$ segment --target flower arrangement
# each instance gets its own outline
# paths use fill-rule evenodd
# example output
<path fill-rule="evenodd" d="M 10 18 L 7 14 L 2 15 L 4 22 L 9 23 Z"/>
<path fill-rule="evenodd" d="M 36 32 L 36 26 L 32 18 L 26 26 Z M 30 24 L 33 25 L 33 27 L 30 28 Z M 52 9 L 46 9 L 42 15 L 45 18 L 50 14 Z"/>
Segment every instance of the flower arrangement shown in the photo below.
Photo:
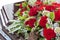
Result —
<path fill-rule="evenodd" d="M 16 33 L 14 32 L 18 33 L 19 36 L 20 33 L 24 35 L 24 40 L 29 40 L 29 39 L 32 40 L 59 40 L 60 32 L 60 3 L 58 3 L 53 0 L 29 0 L 27 1 L 29 2 L 25 1 L 24 2 L 20 4 L 16 4 L 16 6 L 19 6 L 19 8 L 15 14 L 13 15 L 18 17 L 17 18 L 16 20 L 12 20 L 12 24 L 10 25 L 8 26 L 10 27 L 5 28 L 9 30 L 9 33 Z M 32 37 L 32 34 L 35 34 L 35 36 L 37 35 L 37 37 L 36 37 Z M 31 38 L 32 39 L 30 39 L 30 38 Z"/>

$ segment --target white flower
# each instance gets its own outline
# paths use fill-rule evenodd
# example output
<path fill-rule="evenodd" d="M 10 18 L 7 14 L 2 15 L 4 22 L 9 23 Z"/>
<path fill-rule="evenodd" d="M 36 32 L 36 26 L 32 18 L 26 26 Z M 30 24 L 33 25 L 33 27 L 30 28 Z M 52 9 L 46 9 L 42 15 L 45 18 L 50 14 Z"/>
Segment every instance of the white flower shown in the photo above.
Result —
<path fill-rule="evenodd" d="M 43 29 L 40 29 L 42 30 L 38 30 L 40 31 L 40 35 L 43 37 L 44 37 L 43 33 Z"/>
<path fill-rule="evenodd" d="M 59 24 L 58 23 L 54 23 L 53 27 L 54 25 L 54 29 L 55 27 L 59 27 Z"/>
<path fill-rule="evenodd" d="M 55 27 L 55 30 L 54 31 L 58 34 L 60 34 L 60 27 Z"/>

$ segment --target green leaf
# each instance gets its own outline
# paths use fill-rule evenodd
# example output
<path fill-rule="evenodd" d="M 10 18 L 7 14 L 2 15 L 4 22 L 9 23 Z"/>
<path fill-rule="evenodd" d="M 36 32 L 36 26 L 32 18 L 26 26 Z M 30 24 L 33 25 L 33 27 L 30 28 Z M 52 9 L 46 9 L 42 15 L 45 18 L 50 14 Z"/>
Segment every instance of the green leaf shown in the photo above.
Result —
<path fill-rule="evenodd" d="M 59 40 L 56 36 L 55 40 Z"/>
<path fill-rule="evenodd" d="M 27 9 L 29 12 L 30 9 L 27 5 Z"/>
<path fill-rule="evenodd" d="M 42 2 L 45 4 L 48 4 L 48 2 L 46 1 Z"/>
<path fill-rule="evenodd" d="M 15 6 L 20 6 L 20 4 L 15 4 Z"/>
<path fill-rule="evenodd" d="M 25 2 L 23 3 L 22 4 L 23 7 L 27 7 L 27 2 Z"/>
<path fill-rule="evenodd" d="M 21 20 L 25 20 L 28 16 L 28 11 L 24 11 L 22 16 L 18 16 L 18 19 Z"/>
<path fill-rule="evenodd" d="M 25 33 L 25 39 L 27 40 L 29 37 L 29 35 L 26 31 Z"/>
<path fill-rule="evenodd" d="M 26 30 L 31 31 L 31 28 L 28 26 L 26 26 Z"/>
<path fill-rule="evenodd" d="M 18 9 L 16 13 L 13 15 L 17 16 L 20 16 L 20 9 Z"/>
<path fill-rule="evenodd" d="M 43 1 L 44 3 L 45 4 L 52 4 L 50 3 L 55 2 L 55 0 L 47 0 Z"/>
<path fill-rule="evenodd" d="M 28 16 L 28 11 L 24 11 L 23 15 L 24 14 L 23 16 Z"/>
<path fill-rule="evenodd" d="M 50 2 L 55 2 L 55 0 L 47 0 Z"/>
<path fill-rule="evenodd" d="M 54 12 L 49 12 L 51 13 L 48 13 L 45 15 L 53 21 L 55 17 Z"/>
<path fill-rule="evenodd" d="M 40 37 L 40 39 L 38 40 L 45 40 L 45 38 Z"/>
<path fill-rule="evenodd" d="M 56 40 L 56 38 L 52 38 L 52 40 Z"/>
<path fill-rule="evenodd" d="M 47 28 L 51 28 L 51 25 L 47 23 L 46 26 Z"/>
<path fill-rule="evenodd" d="M 49 18 L 53 21 L 55 17 L 54 12 L 50 12 L 50 17 Z"/>
<path fill-rule="evenodd" d="M 39 25 L 38 22 L 35 22 L 34 27 L 35 25 L 34 29 L 33 27 L 31 31 L 35 31 L 40 30 L 40 27 L 37 26 Z"/>
<path fill-rule="evenodd" d="M 27 31 L 24 26 L 24 21 L 19 20 L 21 21 L 18 22 L 17 20 L 15 23 L 15 21 L 8 27 L 7 28 L 9 31 L 9 33 L 14 33 L 16 31 L 20 30 L 19 33 L 21 32 L 22 33 L 26 31 Z"/>
<path fill-rule="evenodd" d="M 9 33 L 13 33 L 18 30 L 21 29 L 21 26 L 17 26 L 19 27 L 11 28 L 9 32 Z"/>
<path fill-rule="evenodd" d="M 18 18 L 19 20 L 23 20 L 26 19 L 26 16 L 19 16 Z"/>
<path fill-rule="evenodd" d="M 39 24 L 38 22 L 35 22 L 35 23 L 36 28 Z"/>

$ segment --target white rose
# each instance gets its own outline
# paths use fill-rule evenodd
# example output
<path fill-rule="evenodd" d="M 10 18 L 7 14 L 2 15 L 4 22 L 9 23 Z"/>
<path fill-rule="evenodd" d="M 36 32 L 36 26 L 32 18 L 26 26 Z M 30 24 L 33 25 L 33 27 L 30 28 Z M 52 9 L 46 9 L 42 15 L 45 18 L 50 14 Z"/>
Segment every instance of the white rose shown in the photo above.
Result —
<path fill-rule="evenodd" d="M 55 30 L 54 31 L 58 34 L 60 34 L 60 27 L 55 27 Z"/>

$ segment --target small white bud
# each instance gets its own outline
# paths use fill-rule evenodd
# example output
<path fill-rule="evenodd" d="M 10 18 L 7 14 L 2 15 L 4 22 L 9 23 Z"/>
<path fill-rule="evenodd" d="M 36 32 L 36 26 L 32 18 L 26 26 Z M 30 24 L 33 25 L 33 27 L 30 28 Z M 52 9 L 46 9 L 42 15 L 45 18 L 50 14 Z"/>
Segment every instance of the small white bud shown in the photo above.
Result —
<path fill-rule="evenodd" d="M 59 24 L 58 23 L 54 23 L 54 28 L 57 27 L 59 27 Z"/>

